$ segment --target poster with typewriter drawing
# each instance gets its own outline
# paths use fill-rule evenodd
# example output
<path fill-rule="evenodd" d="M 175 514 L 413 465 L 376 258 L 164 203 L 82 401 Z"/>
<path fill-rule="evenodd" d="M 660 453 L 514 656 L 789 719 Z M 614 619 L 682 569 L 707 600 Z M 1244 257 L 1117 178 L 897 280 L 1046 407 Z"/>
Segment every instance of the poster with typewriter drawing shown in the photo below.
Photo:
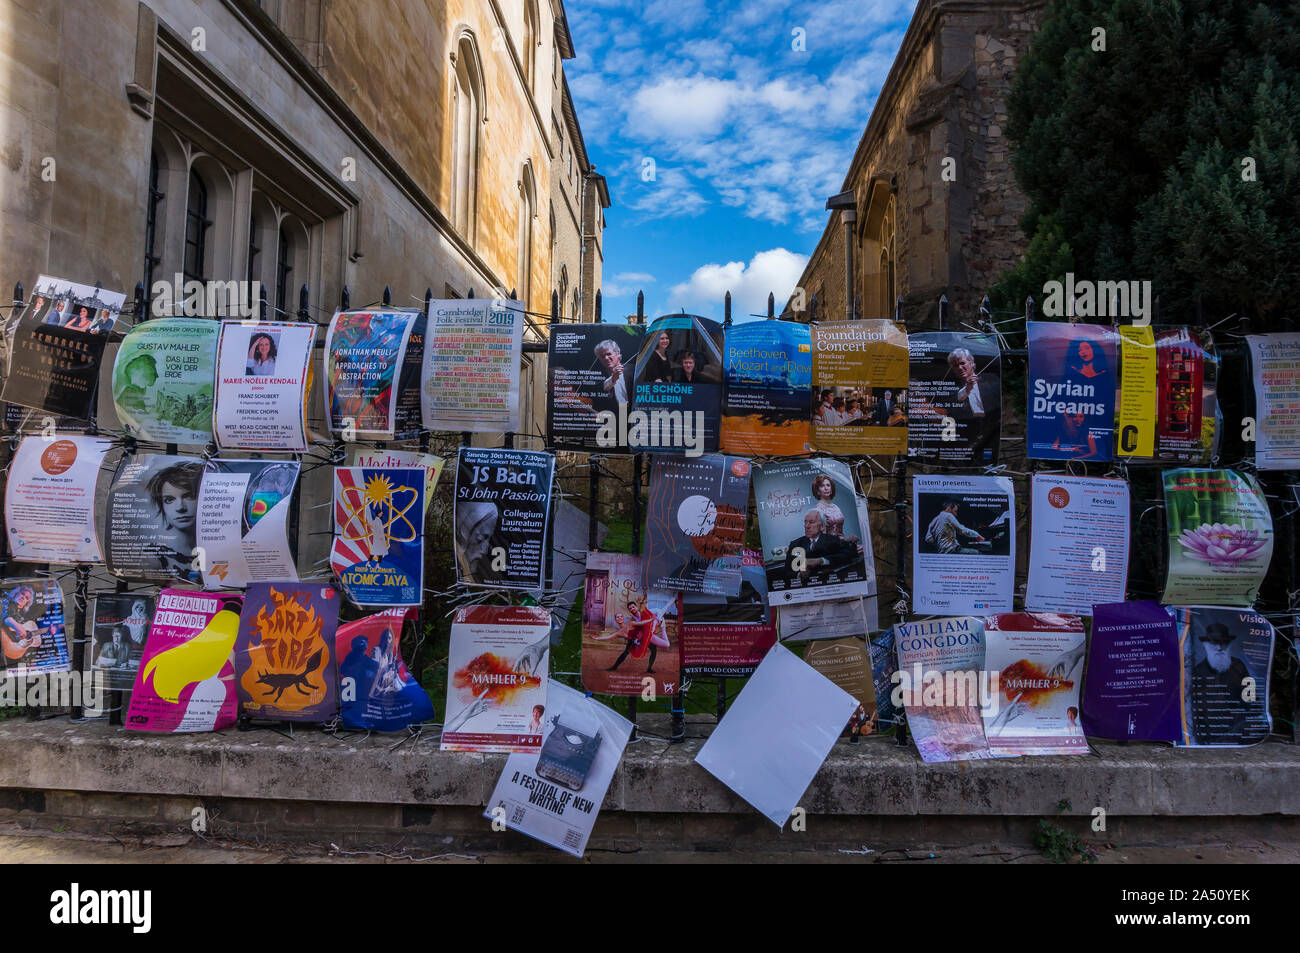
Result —
<path fill-rule="evenodd" d="M 457 609 L 451 629 L 448 662 L 447 696 L 441 750 L 496 752 L 537 752 L 540 748 L 548 705 L 547 691 L 551 622 L 549 610 L 538 606 L 475 605 Z"/>
<path fill-rule="evenodd" d="M 547 452 L 462 447 L 459 454 L 454 499 L 454 545 L 458 583 L 503 588 L 535 589 L 543 585 L 546 534 L 555 458 Z"/>
<path fill-rule="evenodd" d="M 39 276 L 29 302 L 16 320 L 9 321 L 9 361 L 0 400 L 46 413 L 88 420 L 92 414 L 104 349 L 126 298 L 123 294 L 44 275 Z"/>
<path fill-rule="evenodd" d="M 419 606 L 422 601 L 424 575 L 423 546 L 425 470 L 413 468 L 380 469 L 357 467 L 336 467 L 334 471 L 334 538 L 329 564 L 346 596 L 358 607 Z"/>
<path fill-rule="evenodd" d="M 421 315 L 411 310 L 337 312 L 331 321 L 326 338 L 324 384 L 329 430 L 334 433 L 350 433 L 353 438 L 367 440 L 393 439 L 397 429 L 398 406 L 408 347 L 413 330 Z"/>
<path fill-rule="evenodd" d="M 71 671 L 69 649 L 65 628 L 65 606 L 63 593 L 57 581 L 48 578 L 4 579 L 0 586 L 0 644 L 3 650 L 0 654 L 0 680 L 22 676 Z"/>
<path fill-rule="evenodd" d="M 289 543 L 289 523 L 293 505 L 293 496 L 301 468 L 297 461 L 213 459 L 208 463 L 198 489 L 197 545 L 202 551 L 200 565 L 205 589 L 242 588 L 253 582 L 296 580 L 298 575 Z"/>
<path fill-rule="evenodd" d="M 776 612 L 769 608 L 767 582 L 761 551 L 745 548 L 742 552 L 742 582 L 739 596 L 731 597 L 694 593 L 686 594 L 683 599 L 682 660 L 683 673 L 692 676 L 744 677 L 750 675 L 776 641 Z"/>
<path fill-rule="evenodd" d="M 306 396 L 310 381 L 310 365 L 317 328 L 315 324 L 244 321 L 223 321 L 218 346 L 217 384 L 213 428 L 219 448 L 277 452 L 304 451 L 308 446 L 306 422 Z"/>
<path fill-rule="evenodd" d="M 920 332 L 908 334 L 909 363 L 908 404 L 908 455 L 911 460 L 927 463 L 945 463 L 957 466 L 985 466 L 997 463 L 1000 442 L 1001 412 L 1001 380 L 1000 351 L 996 339 L 986 335 L 954 332 Z"/>
<path fill-rule="evenodd" d="M 671 695 L 680 689 L 682 603 L 679 592 L 644 589 L 642 557 L 625 554 L 594 552 L 588 554 L 584 587 L 582 630 L 582 683 L 587 691 L 602 694 L 640 696 L 647 676 L 655 680 L 655 695 Z"/>
<path fill-rule="evenodd" d="M 908 335 L 903 327 L 890 320 L 824 322 L 812 325 L 812 445 L 817 449 L 836 454 L 899 454 L 907 452 L 909 412 L 908 377 Z"/>
<path fill-rule="evenodd" d="M 580 325 L 558 324 L 551 328 L 548 358 L 547 440 L 556 449 L 627 453 L 627 416 L 632 395 L 635 360 L 645 329 L 638 325 Z"/>
<path fill-rule="evenodd" d="M 408 630 L 414 636 L 417 616 L 415 608 L 385 610 L 339 626 L 337 632 L 336 646 L 341 690 L 341 717 L 344 728 L 389 732 L 402 731 L 410 725 L 430 720 L 435 716 L 432 701 L 421 685 L 411 676 L 402 659 L 401 639 Z"/>
<path fill-rule="evenodd" d="M 1264 742 L 1273 728 L 1268 704 L 1275 631 L 1265 616 L 1250 610 L 1198 606 L 1176 609 L 1184 685 L 1182 743 L 1191 746 L 1244 746 Z"/>
<path fill-rule="evenodd" d="M 1300 469 L 1300 332 L 1247 336 L 1255 405 L 1255 463 L 1259 470 Z"/>
<path fill-rule="evenodd" d="M 648 508 L 646 565 L 647 587 L 737 597 L 742 581 L 742 554 L 748 503 L 751 464 L 743 458 L 715 455 L 696 458 L 655 456 L 651 476 Z"/>
<path fill-rule="evenodd" d="M 22 439 L 10 465 L 5 490 L 5 519 L 11 557 L 15 561 L 58 563 L 100 562 L 102 558 L 93 512 L 98 478 L 106 455 L 113 444 L 108 439 L 88 436 L 53 434 L 54 440 L 30 435 Z"/>
<path fill-rule="evenodd" d="M 724 451 L 745 455 L 800 455 L 811 451 L 809 412 L 812 349 L 809 325 L 794 322 L 771 320 L 737 324 L 725 330 L 726 390 L 723 412 L 721 446 Z"/>
<path fill-rule="evenodd" d="M 197 543 L 198 494 L 204 463 L 198 458 L 150 454 L 124 457 L 107 494 L 104 539 L 107 570 L 120 577 L 161 581 L 175 579 L 197 582 L 199 578 Z"/>
<path fill-rule="evenodd" d="M 635 414 L 629 416 L 628 444 L 634 451 L 661 454 L 687 454 L 695 456 L 718 451 L 725 385 L 723 370 L 724 328 L 717 322 L 697 315 L 679 314 L 656 318 L 647 329 L 636 363 L 633 398 Z"/>
<path fill-rule="evenodd" d="M 1168 571 L 1163 603 L 1177 605 L 1208 603 L 1235 606 L 1250 606 L 1255 602 L 1272 556 L 1274 532 L 1267 501 L 1256 480 L 1247 473 L 1218 469 L 1180 469 L 1163 471 L 1163 483 L 1169 552 Z"/>
<path fill-rule="evenodd" d="M 607 707 L 552 679 L 547 688 L 547 708 L 540 752 L 513 754 L 508 758 L 484 812 L 484 817 L 577 857 L 582 856 L 613 775 L 620 762 L 633 724 Z"/>
<path fill-rule="evenodd" d="M 1015 523 L 1014 490 L 1009 477 L 918 475 L 913 480 L 913 509 L 915 530 L 913 540 L 915 613 L 943 615 L 980 614 L 1012 610 L 1015 576 Z"/>
<path fill-rule="evenodd" d="M 1032 459 L 1109 461 L 1113 458 L 1117 384 L 1117 335 L 1111 328 L 1098 325 L 1057 322 L 1027 322 L 1029 410 L 1027 424 L 1027 456 Z"/>
<path fill-rule="evenodd" d="M 121 594 L 102 594 L 95 598 L 90 637 L 87 647 L 88 670 L 101 674 L 105 689 L 130 691 L 133 687 L 144 649 L 154 609 L 154 598 L 150 595 L 125 593 Z"/>
<path fill-rule="evenodd" d="M 421 405 L 424 428 L 436 431 L 505 433 L 519 431 L 519 393 L 523 334 L 527 321 L 524 302 L 504 298 L 435 300 L 429 301 L 421 381 Z"/>
<path fill-rule="evenodd" d="M 996 756 L 1070 754 L 1089 753 L 1080 717 L 1080 692 L 1086 643 L 1082 619 L 1077 616 L 1046 613 L 1005 613 L 985 619 L 985 670 L 999 673 L 997 696 L 982 711 L 989 750 Z"/>
<path fill-rule="evenodd" d="M 217 347 L 221 324 L 212 320 L 175 317 L 145 321 L 129 330 L 119 347 L 113 367 L 112 382 L 113 404 L 124 431 L 139 440 L 205 446 L 211 439 Z"/>
<path fill-rule="evenodd" d="M 321 722 L 338 713 L 338 668 L 335 639 L 341 600 L 337 591 L 329 585 L 260 582 L 249 585 L 243 604 L 234 655 L 238 697 L 242 715 L 282 721 Z"/>

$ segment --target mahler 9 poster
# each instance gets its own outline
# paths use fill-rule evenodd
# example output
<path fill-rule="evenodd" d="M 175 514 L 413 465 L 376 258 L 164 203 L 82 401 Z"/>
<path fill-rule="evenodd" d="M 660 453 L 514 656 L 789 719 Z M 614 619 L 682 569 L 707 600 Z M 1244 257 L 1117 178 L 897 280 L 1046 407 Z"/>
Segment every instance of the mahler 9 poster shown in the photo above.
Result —
<path fill-rule="evenodd" d="M 923 332 L 909 334 L 909 387 L 908 456 L 916 462 L 947 463 L 959 466 L 985 466 L 997 462 L 1000 439 L 1001 413 L 1001 384 L 1000 351 L 996 340 L 986 335 L 954 332 Z"/>
<path fill-rule="evenodd" d="M 552 327 L 549 340 L 548 373 L 547 434 L 550 445 L 556 448 L 582 451 L 627 452 L 627 424 L 629 403 L 633 393 L 632 380 L 636 355 L 642 340 L 644 329 L 637 325 L 557 325 Z"/>
<path fill-rule="evenodd" d="M 723 406 L 721 447 L 724 451 L 746 455 L 799 455 L 811 451 L 809 413 L 812 351 L 810 330 L 807 325 L 784 321 L 767 320 L 744 323 L 725 329 L 726 393 Z"/>
<path fill-rule="evenodd" d="M 906 453 L 908 438 L 908 336 L 903 327 L 888 319 L 821 323 L 812 326 L 812 443 L 817 449 L 839 454 Z"/>
<path fill-rule="evenodd" d="M 423 578 L 424 470 L 413 468 L 376 469 L 359 467 L 336 467 L 334 473 L 335 536 L 329 562 L 347 596 L 358 606 L 414 606 L 422 603 Z"/>
<path fill-rule="evenodd" d="M 341 312 L 334 314 L 326 337 L 324 385 L 329 428 L 332 432 L 349 434 L 351 438 L 374 439 L 392 439 L 395 435 L 405 358 L 414 326 L 421 317 L 418 312 L 394 310 Z"/>
<path fill-rule="evenodd" d="M 723 365 L 723 328 L 716 322 L 696 315 L 680 314 L 660 317 L 649 326 L 636 363 L 634 413 L 629 416 L 628 443 L 633 451 L 658 453 L 684 453 L 690 457 L 718 450 L 720 421 L 724 390 Z"/>
<path fill-rule="evenodd" d="M 1027 456 L 1032 459 L 1109 461 L 1113 457 L 1116 405 L 1117 334 L 1110 328 L 1097 325 L 1056 322 L 1029 322 L 1026 329 L 1029 356 L 1028 395 Z"/>
<path fill-rule="evenodd" d="M 127 332 L 114 362 L 112 390 L 115 410 L 126 432 L 135 438 L 163 443 L 206 444 L 212 437 L 213 389 L 220 322 L 189 318 L 162 318 L 141 323 Z"/>

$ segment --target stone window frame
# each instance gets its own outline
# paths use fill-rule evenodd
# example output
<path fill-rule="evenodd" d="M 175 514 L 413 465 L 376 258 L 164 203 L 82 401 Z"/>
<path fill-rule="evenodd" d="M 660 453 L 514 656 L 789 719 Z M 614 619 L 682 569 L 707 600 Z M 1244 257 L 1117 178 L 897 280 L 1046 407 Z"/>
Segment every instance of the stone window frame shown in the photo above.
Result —
<path fill-rule="evenodd" d="M 527 310 L 530 302 L 532 253 L 535 240 L 537 209 L 537 185 L 531 159 L 526 159 L 522 165 L 518 182 L 519 196 L 517 227 L 517 249 L 516 294 Z"/>
<path fill-rule="evenodd" d="M 861 284 L 859 291 L 862 311 L 861 318 L 889 318 L 893 316 L 897 287 L 897 204 L 891 176 L 878 174 L 871 177 L 857 238 L 859 248 L 858 255 Z"/>
<path fill-rule="evenodd" d="M 451 171 L 449 208 L 452 226 L 471 247 L 476 247 L 481 157 L 485 126 L 488 120 L 486 78 L 476 35 L 468 25 L 462 24 L 455 30 L 449 56 L 452 66 L 448 108 L 451 153 L 448 167 Z M 461 95 L 468 97 L 463 110 Z"/>

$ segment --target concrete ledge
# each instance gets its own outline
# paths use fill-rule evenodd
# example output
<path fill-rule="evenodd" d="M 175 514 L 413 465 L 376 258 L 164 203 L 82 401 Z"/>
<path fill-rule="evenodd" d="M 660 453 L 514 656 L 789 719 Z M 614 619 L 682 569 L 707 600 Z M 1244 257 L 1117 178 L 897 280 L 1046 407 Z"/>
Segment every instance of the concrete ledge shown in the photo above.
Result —
<path fill-rule="evenodd" d="M 37 722 L 17 718 L 0 723 L 0 789 L 299 802 L 477 807 L 486 804 L 506 756 L 439 752 L 435 734 L 394 747 L 403 736 L 331 735 L 305 728 L 290 739 L 269 730 L 174 736 L 141 734 L 98 723 L 74 724 L 63 718 Z M 1087 815 L 1098 805 L 1114 816 L 1247 816 L 1300 814 L 1300 747 L 1275 741 L 1243 750 L 1192 750 L 1098 742 L 1092 756 L 1026 758 L 938 765 L 923 765 L 912 748 L 900 748 L 887 738 L 868 738 L 856 747 L 838 742 L 801 802 L 810 815 L 1020 817 L 1056 814 L 1059 801 L 1069 800 L 1072 814 Z M 690 720 L 688 741 L 680 746 L 646 738 L 630 746 L 602 808 L 606 813 L 755 815 L 754 810 L 692 761 L 712 725 L 712 718 Z M 642 731 L 667 734 L 666 716 L 642 716 Z"/>

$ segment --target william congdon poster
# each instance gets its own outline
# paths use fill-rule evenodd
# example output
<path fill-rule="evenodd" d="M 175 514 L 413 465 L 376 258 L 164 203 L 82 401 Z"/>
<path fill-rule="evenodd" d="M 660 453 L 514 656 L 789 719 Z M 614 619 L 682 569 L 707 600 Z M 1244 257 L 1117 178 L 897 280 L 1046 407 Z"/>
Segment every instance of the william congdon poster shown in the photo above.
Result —
<path fill-rule="evenodd" d="M 1125 480 L 1078 477 L 1061 474 L 1033 474 L 1032 479 L 1032 510 L 1028 583 L 1024 606 L 1031 611 L 1049 611 L 1091 616 L 1093 603 L 1123 602 L 1126 590 L 1130 533 L 1130 492 Z"/>
<path fill-rule="evenodd" d="M 1163 482 L 1169 551 L 1168 573 L 1163 603 L 1177 605 L 1208 603 L 1233 606 L 1250 606 L 1255 601 L 1272 557 L 1274 532 L 1266 498 L 1253 476 L 1231 470 L 1179 469 L 1163 471 Z"/>
<path fill-rule="evenodd" d="M 535 451 L 462 447 L 459 454 L 454 499 L 454 545 L 458 583 L 506 588 L 536 589 L 544 584 L 546 532 L 555 459 L 552 454 Z"/>
<path fill-rule="evenodd" d="M 411 725 L 430 720 L 434 715 L 433 704 L 424 689 L 409 673 L 401 656 L 401 639 L 407 626 L 414 634 L 417 614 L 413 608 L 385 610 L 339 626 L 336 645 L 341 690 L 341 717 L 344 728 L 389 732 L 402 730 Z"/>
<path fill-rule="evenodd" d="M 124 294 L 40 274 L 31 297 L 21 315 L 9 325 L 9 363 L 0 400 L 50 414 L 87 420 L 91 417 L 105 346 L 126 298 Z"/>
<path fill-rule="evenodd" d="M 1015 613 L 1001 614 L 985 620 L 985 666 L 990 673 L 998 673 L 998 703 L 983 710 L 985 731 L 990 751 L 996 756 L 1065 754 L 1084 754 L 1089 751 L 1080 719 L 1080 687 L 1086 643 L 1082 620 L 1076 616 L 1051 614 Z"/>
<path fill-rule="evenodd" d="M 286 721 L 324 722 L 338 712 L 338 664 L 335 640 L 340 601 L 337 591 L 331 586 L 297 582 L 273 583 L 251 583 L 245 595 L 234 654 L 238 698 L 243 715 Z"/>
<path fill-rule="evenodd" d="M 947 615 L 1009 611 L 1013 608 L 1015 554 L 1015 516 L 1013 484 L 1008 477 L 919 475 L 913 478 L 913 505 L 914 609 L 916 613 Z"/>
<path fill-rule="evenodd" d="M 132 694 L 126 721 L 127 729 L 163 732 L 193 732 L 219 730 L 235 723 L 238 708 L 233 653 L 239 629 L 241 596 L 165 588 L 161 591 Z"/>
<path fill-rule="evenodd" d="M 55 436 L 53 440 L 35 436 L 23 437 L 9 468 L 5 491 L 5 520 L 12 560 L 27 562 L 70 563 L 103 561 L 93 513 L 97 479 L 112 441 L 92 436 Z"/>
<path fill-rule="evenodd" d="M 985 680 L 985 624 L 982 618 L 966 616 L 897 624 L 893 629 L 898 668 L 897 682 L 911 733 L 924 763 L 990 758 L 981 713 L 989 699 L 990 686 Z"/>
<path fill-rule="evenodd" d="M 200 565 L 197 540 L 198 491 L 204 465 L 202 459 L 152 454 L 124 457 L 108 492 L 104 535 L 105 557 L 108 570 L 116 576 L 154 580 L 180 579 L 198 581 Z"/>
<path fill-rule="evenodd" d="M 547 686 L 548 713 L 545 720 L 540 751 L 514 754 L 508 758 L 484 812 L 484 817 L 570 854 L 581 858 L 609 785 L 632 731 L 633 724 L 607 707 L 553 679 Z"/>
<path fill-rule="evenodd" d="M 0 678 L 4 678 L 71 671 L 69 651 L 65 628 L 64 596 L 58 582 L 48 578 L 4 579 L 0 589 Z"/>
<path fill-rule="evenodd" d="M 519 430 L 519 391 L 523 333 L 526 320 L 523 302 L 509 299 L 456 299 L 429 301 L 421 383 L 422 422 L 428 430 L 503 433 Z"/>
<path fill-rule="evenodd" d="M 771 604 L 775 606 L 865 596 L 868 592 L 864 537 L 870 532 L 860 525 L 853 478 L 846 464 L 831 458 L 773 462 L 755 467 L 754 488 Z"/>
<path fill-rule="evenodd" d="M 1255 401 L 1255 464 L 1261 470 L 1300 468 L 1300 333 L 1291 333 L 1247 336 Z"/>
<path fill-rule="evenodd" d="M 422 603 L 423 583 L 424 470 L 412 468 L 381 469 L 358 467 L 336 467 L 334 471 L 334 539 L 329 563 L 347 597 L 357 606 L 418 606 Z"/>
<path fill-rule="evenodd" d="M 589 325 L 556 324 L 552 326 L 549 338 L 548 364 L 547 445 L 560 449 L 614 453 L 627 453 L 627 420 L 634 389 L 635 362 L 644 334 L 644 328 L 638 325 L 593 324 Z"/>
<path fill-rule="evenodd" d="M 551 619 L 549 611 L 539 606 L 478 606 L 461 607 L 454 616 L 449 646 L 447 700 L 440 750 L 496 752 L 534 752 L 540 750 L 548 703 L 547 690 Z"/>
<path fill-rule="evenodd" d="M 908 404 L 908 457 L 913 461 L 961 466 L 985 466 L 997 463 L 1001 430 L 1001 379 L 1000 350 L 996 339 L 982 334 L 954 332 L 921 332 L 908 334 L 909 365 Z"/>
<path fill-rule="evenodd" d="M 1058 322 L 1028 322 L 1026 326 L 1029 357 L 1028 390 L 1027 456 L 1032 459 L 1107 461 L 1113 459 L 1117 382 L 1117 333 L 1107 326 Z"/>
<path fill-rule="evenodd" d="M 1152 601 L 1135 601 L 1094 605 L 1082 698 L 1082 723 L 1085 734 L 1118 740 L 1177 741 L 1181 739 L 1181 694 L 1182 674 L 1178 632 L 1172 611 Z"/>
<path fill-rule="evenodd" d="M 154 611 L 154 597 L 141 594 L 122 593 L 98 595 L 95 599 L 90 638 L 87 648 L 87 665 L 89 670 L 102 674 L 106 689 L 130 691 L 134 685 Z"/>
<path fill-rule="evenodd" d="M 812 444 L 816 449 L 838 454 L 898 454 L 907 452 L 909 407 L 908 384 L 908 334 L 902 326 L 888 320 L 826 322 L 812 325 Z"/>
<path fill-rule="evenodd" d="M 326 336 L 324 386 L 330 432 L 347 434 L 360 439 L 394 439 L 404 360 L 412 331 L 420 316 L 417 311 L 341 311 L 334 315 Z"/>
<path fill-rule="evenodd" d="M 365 448 L 354 444 L 352 465 L 357 467 L 378 468 L 403 468 L 416 467 L 424 470 L 426 475 L 425 494 L 424 504 L 426 514 L 433 498 L 437 484 L 446 463 L 445 458 L 433 454 L 415 451 Z"/>
<path fill-rule="evenodd" d="M 1183 672 L 1182 743 L 1191 746 L 1242 746 L 1264 742 L 1273 728 L 1268 703 L 1275 631 L 1265 616 L 1250 610 L 1199 606 L 1176 609 Z"/>
<path fill-rule="evenodd" d="M 725 360 L 726 388 L 723 406 L 721 449 L 726 452 L 748 455 L 799 455 L 811 451 L 809 412 L 812 352 L 810 327 L 800 323 L 773 320 L 744 322 L 725 329 Z"/>
<path fill-rule="evenodd" d="M 723 368 L 724 330 L 719 323 L 696 315 L 680 314 L 657 317 L 648 327 L 636 362 L 633 400 L 636 413 L 627 434 L 631 450 L 663 454 L 685 454 L 692 456 L 717 451 L 725 386 Z"/>
<path fill-rule="evenodd" d="M 214 459 L 209 462 L 199 484 L 196 544 L 201 551 L 200 566 L 205 588 L 242 588 L 252 582 L 294 580 L 298 578 L 288 535 L 294 492 L 301 468 L 298 462 Z"/>
<path fill-rule="evenodd" d="M 696 458 L 656 456 L 651 474 L 647 522 L 646 587 L 653 589 L 666 589 L 730 596 L 738 596 L 742 579 L 741 565 L 750 482 L 750 462 L 742 458 L 713 455 Z"/>
<path fill-rule="evenodd" d="M 211 320 L 178 317 L 148 320 L 132 328 L 120 344 L 113 367 L 112 388 L 114 408 L 125 432 L 138 439 L 163 443 L 206 444 L 211 440 L 217 349 L 221 323 Z"/>
<path fill-rule="evenodd" d="M 1207 465 L 1221 443 L 1222 421 L 1217 396 L 1218 358 L 1209 332 L 1180 326 L 1160 329 L 1145 327 L 1121 327 L 1122 380 L 1118 411 L 1117 457 L 1154 458 L 1161 461 Z"/>
<path fill-rule="evenodd" d="M 218 347 L 217 380 L 213 427 L 219 448 L 280 452 L 307 450 L 306 396 L 310 381 L 310 365 L 317 328 L 315 324 L 223 320 Z"/>
<path fill-rule="evenodd" d="M 594 552 L 587 554 L 582 623 L 582 684 L 587 691 L 600 694 L 641 695 L 646 677 L 654 679 L 655 695 L 670 695 L 680 690 L 682 601 L 680 592 L 644 589 L 642 558 L 634 555 Z"/>

